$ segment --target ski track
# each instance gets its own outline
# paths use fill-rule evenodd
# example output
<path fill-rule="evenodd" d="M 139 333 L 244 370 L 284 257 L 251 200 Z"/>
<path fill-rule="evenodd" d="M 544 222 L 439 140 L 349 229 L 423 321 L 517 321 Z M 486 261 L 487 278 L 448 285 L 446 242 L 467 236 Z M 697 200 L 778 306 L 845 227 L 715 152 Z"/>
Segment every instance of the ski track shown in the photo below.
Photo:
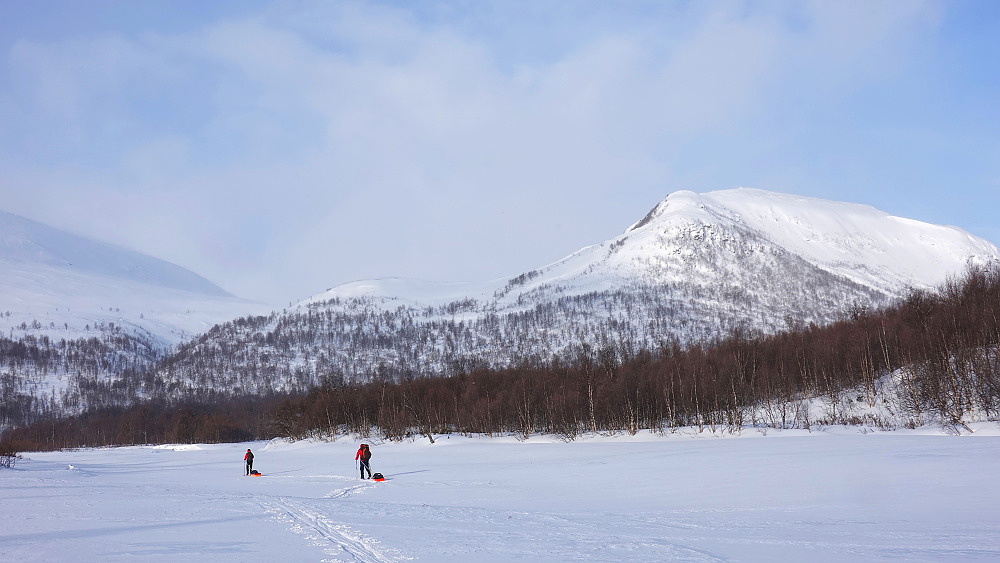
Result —
<path fill-rule="evenodd" d="M 292 529 L 316 540 L 321 544 L 333 544 L 326 550 L 329 555 L 348 555 L 350 561 L 365 563 L 395 563 L 402 558 L 392 556 L 376 547 L 376 541 L 353 531 L 343 525 L 336 524 L 330 521 L 319 512 L 287 498 L 276 498 L 264 502 L 265 506 L 290 519 L 293 524 Z M 350 494 L 362 485 L 341 490 L 346 494 Z"/>
<path fill-rule="evenodd" d="M 360 484 L 332 491 L 323 497 L 326 499 L 343 499 L 352 496 L 360 491 L 372 487 L 368 484 Z"/>

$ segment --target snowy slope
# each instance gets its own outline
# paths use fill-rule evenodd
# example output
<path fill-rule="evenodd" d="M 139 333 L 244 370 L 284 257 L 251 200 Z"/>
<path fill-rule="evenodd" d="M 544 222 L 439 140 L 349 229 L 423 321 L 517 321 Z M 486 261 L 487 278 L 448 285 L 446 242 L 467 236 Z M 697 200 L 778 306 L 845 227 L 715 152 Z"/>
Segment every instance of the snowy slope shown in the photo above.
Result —
<path fill-rule="evenodd" d="M 559 319 L 543 328 L 568 334 L 570 327 L 600 323 L 644 325 L 646 335 L 626 335 L 643 344 L 655 344 L 658 337 L 676 337 L 683 341 L 710 338 L 737 326 L 768 332 L 785 328 L 788 323 L 827 323 L 854 306 L 880 307 L 902 297 L 913 288 L 934 289 L 952 276 L 960 276 L 967 266 L 1000 262 L 1000 248 L 955 227 L 945 227 L 892 216 L 868 206 L 742 188 L 700 194 L 687 191 L 674 192 L 616 238 L 580 250 L 552 264 L 511 278 L 478 283 L 437 284 L 424 281 L 399 279 L 365 280 L 336 287 L 301 303 L 298 310 L 359 308 L 361 303 L 373 311 L 393 312 L 404 306 L 426 321 L 461 320 L 472 324 L 492 315 L 516 314 L 556 308 Z M 650 325 L 665 322 L 670 326 L 646 330 Z"/>
<path fill-rule="evenodd" d="M 121 448 L 26 454 L 13 470 L 0 469 L 0 556 L 7 561 L 311 561 L 376 562 L 429 561 L 496 562 L 629 561 L 633 562 L 804 561 L 995 561 L 1000 559 L 999 488 L 995 483 L 1000 464 L 1000 431 L 995 423 L 975 425 L 976 434 L 956 437 L 931 428 L 864 435 L 855 430 L 744 432 L 742 436 L 718 436 L 683 428 L 675 434 L 596 437 L 565 443 L 554 437 L 536 436 L 522 442 L 511 438 L 441 437 L 435 442 L 373 443 L 372 467 L 390 478 L 382 483 L 359 480 L 353 458 L 357 441 L 233 444 Z M 249 446 L 264 477 L 244 477 L 241 458 Z"/>
<path fill-rule="evenodd" d="M 200 276 L 173 264 L 123 248 L 73 235 L 25 218 L 0 211 L 0 258 L 9 263 L 22 264 L 26 266 L 47 265 L 71 271 L 107 278 L 131 281 L 149 285 L 219 297 L 229 297 L 228 293 Z"/>
<path fill-rule="evenodd" d="M 159 346 L 168 347 L 205 331 L 216 323 L 261 310 L 262 306 L 236 298 L 207 280 L 179 266 L 126 249 L 76 236 L 12 214 L 0 212 L 0 328 L 5 336 L 14 338 L 26 334 L 45 335 L 52 339 L 93 337 L 99 326 L 113 323 L 133 334 L 149 338 Z"/>
<path fill-rule="evenodd" d="M 956 228 L 936 226 L 890 216 L 871 207 L 747 189 L 736 189 L 705 193 L 675 192 L 617 237 L 580 250 L 552 264 L 509 278 L 476 283 L 438 283 L 397 278 L 359 281 L 335 287 L 263 321 L 224 325 L 180 352 L 169 369 L 159 374 L 168 385 L 193 385 L 201 372 L 210 371 L 228 388 L 267 392 L 273 388 L 304 389 L 329 377 L 362 382 L 376 372 L 392 377 L 451 375 L 479 368 L 546 364 L 555 359 L 575 358 L 586 350 L 626 354 L 659 348 L 662 344 L 711 341 L 736 330 L 767 333 L 841 319 L 853 308 L 885 307 L 914 288 L 934 288 L 950 276 L 961 275 L 966 265 L 1000 262 L 999 248 Z M 269 379 L 245 375 L 264 373 Z"/>
<path fill-rule="evenodd" d="M 708 193 L 676 192 L 653 210 L 643 227 L 633 226 L 629 232 L 643 228 L 656 228 L 664 223 L 678 223 L 677 218 L 684 217 L 690 222 L 704 222 L 732 226 L 743 225 L 758 232 L 779 246 L 828 271 L 874 288 L 898 294 L 909 287 L 930 288 L 937 286 L 949 275 L 961 272 L 968 262 L 980 264 L 1000 259 L 997 247 L 956 227 L 935 225 L 889 215 L 869 206 L 743 188 Z"/>
<path fill-rule="evenodd" d="M 89 407 L 127 404 L 142 396 L 135 385 L 114 385 L 124 373 L 142 374 L 179 344 L 224 321 L 265 310 L 263 306 L 236 298 L 199 276 L 176 265 L 115 246 L 75 236 L 17 216 L 0 212 L 0 334 L 4 339 L 0 356 L 0 428 L 24 424 L 52 408 L 68 413 L 79 412 Z"/>
<path fill-rule="evenodd" d="M 969 265 L 1000 261 L 1000 248 L 957 227 L 935 225 L 889 215 L 870 206 L 743 188 L 697 194 L 689 191 L 674 192 L 618 237 L 580 250 L 552 264 L 513 279 L 504 279 L 476 284 L 439 284 L 417 280 L 388 279 L 359 281 L 339 286 L 304 301 L 306 305 L 336 298 L 372 297 L 387 300 L 434 305 L 469 297 L 482 301 L 495 300 L 499 306 L 511 305 L 543 287 L 558 287 L 560 295 L 575 295 L 616 288 L 636 282 L 658 283 L 691 282 L 692 270 L 684 266 L 711 252 L 728 259 L 750 254 L 791 256 L 830 274 L 892 297 L 901 297 L 911 288 L 932 289 Z M 711 272 L 695 270 L 700 274 L 712 276 Z"/>

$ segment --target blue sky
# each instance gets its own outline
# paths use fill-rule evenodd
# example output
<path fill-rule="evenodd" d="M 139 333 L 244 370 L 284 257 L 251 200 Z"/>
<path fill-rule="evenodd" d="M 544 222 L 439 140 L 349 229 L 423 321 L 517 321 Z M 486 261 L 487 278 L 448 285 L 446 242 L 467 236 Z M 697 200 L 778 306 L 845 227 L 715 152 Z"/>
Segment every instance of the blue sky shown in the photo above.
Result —
<path fill-rule="evenodd" d="M 192 269 L 239 295 L 280 305 L 355 279 L 398 276 L 447 281 L 482 280 L 519 274 L 618 234 L 674 190 L 702 191 L 744 186 L 872 205 L 891 214 L 960 227 L 1000 244 L 1000 1 L 857 2 L 481 1 L 400 2 L 220 1 L 0 1 L 0 208 L 67 230 L 134 248 Z"/>

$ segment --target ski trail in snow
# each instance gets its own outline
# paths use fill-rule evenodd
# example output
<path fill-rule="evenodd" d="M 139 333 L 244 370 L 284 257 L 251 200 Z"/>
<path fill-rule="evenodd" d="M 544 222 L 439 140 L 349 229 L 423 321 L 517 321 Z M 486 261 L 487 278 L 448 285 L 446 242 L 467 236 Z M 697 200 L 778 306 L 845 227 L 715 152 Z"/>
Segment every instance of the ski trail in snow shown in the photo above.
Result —
<path fill-rule="evenodd" d="M 321 544 L 333 544 L 333 547 L 327 550 L 330 555 L 348 555 L 350 561 L 365 563 L 395 563 L 404 558 L 390 555 L 386 550 L 377 549 L 377 541 L 350 530 L 348 527 L 331 522 L 319 512 L 286 498 L 275 498 L 266 503 L 278 512 L 292 521 L 294 530 L 316 540 Z"/>
<path fill-rule="evenodd" d="M 323 496 L 328 499 L 342 499 L 353 495 L 363 489 L 370 488 L 370 485 L 361 484 L 335 490 Z"/>

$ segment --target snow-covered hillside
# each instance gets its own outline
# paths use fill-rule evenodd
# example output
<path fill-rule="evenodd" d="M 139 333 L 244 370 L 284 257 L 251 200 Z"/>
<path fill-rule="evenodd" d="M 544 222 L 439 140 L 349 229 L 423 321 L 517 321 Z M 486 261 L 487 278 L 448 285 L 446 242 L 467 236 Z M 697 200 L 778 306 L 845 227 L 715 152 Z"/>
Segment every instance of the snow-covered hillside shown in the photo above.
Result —
<path fill-rule="evenodd" d="M 970 266 L 1000 262 L 1000 248 L 959 229 L 895 217 L 868 206 L 742 188 L 698 194 L 684 190 L 672 194 L 618 237 L 582 249 L 550 265 L 511 278 L 482 283 L 442 283 L 395 279 L 361 281 L 336 287 L 299 304 L 299 309 L 346 308 L 363 302 L 374 311 L 393 312 L 404 306 L 428 322 L 437 311 L 437 320 L 458 319 L 475 323 L 490 315 L 523 314 L 559 303 L 588 302 L 580 314 L 565 313 L 573 307 L 562 307 L 563 319 L 545 327 L 579 341 L 572 328 L 602 322 L 633 325 L 628 337 L 644 344 L 655 343 L 657 338 L 675 337 L 682 341 L 709 339 L 736 327 L 773 331 L 795 324 L 824 323 L 854 306 L 878 307 L 901 297 L 913 288 L 932 289 Z M 656 327 L 666 319 L 670 326 Z"/>
<path fill-rule="evenodd" d="M 378 374 L 393 377 L 454 374 L 476 368 L 547 363 L 556 358 L 574 358 L 586 348 L 621 355 L 674 342 L 709 341 L 736 330 L 767 333 L 810 324 L 827 324 L 855 308 L 877 308 L 902 297 L 912 288 L 931 289 L 971 264 L 983 265 L 1000 262 L 1000 249 L 955 227 L 943 227 L 890 216 L 871 207 L 747 189 L 703 193 L 675 192 L 616 238 L 580 250 L 552 264 L 510 278 L 480 283 L 437 283 L 399 279 L 361 281 L 338 286 L 279 314 L 222 325 L 181 351 L 170 368 L 157 374 L 175 385 L 192 386 L 197 371 L 211 371 L 218 387 L 266 392 L 274 387 L 304 388 L 329 378 L 356 381 Z"/>
<path fill-rule="evenodd" d="M 0 212 L 0 326 L 3 336 L 14 338 L 26 334 L 44 335 L 53 340 L 87 338 L 97 334 L 101 326 L 115 325 L 131 334 L 151 338 L 155 344 L 165 348 L 202 333 L 217 323 L 262 310 L 263 306 L 237 298 L 193 272 L 167 262 L 123 248 L 73 235 L 9 213 Z"/>
<path fill-rule="evenodd" d="M 733 231 L 748 230 L 756 232 L 779 247 L 830 273 L 847 278 L 877 290 L 899 295 L 911 287 L 927 289 L 939 285 L 949 275 L 960 272 L 969 262 L 980 265 L 1000 259 L 997 247 L 956 227 L 934 225 L 889 215 L 870 206 L 831 201 L 745 188 L 697 194 L 685 191 L 675 193 L 667 198 L 639 223 L 629 228 L 625 235 L 651 230 L 666 235 L 692 225 L 715 226 Z"/>
<path fill-rule="evenodd" d="M 889 215 L 869 206 L 742 188 L 697 194 L 689 191 L 674 192 L 619 236 L 598 245 L 586 247 L 553 264 L 516 277 L 477 284 L 437 284 L 415 280 L 368 280 L 341 285 L 303 302 L 303 306 L 332 299 L 368 297 L 405 304 L 434 305 L 472 298 L 500 309 L 526 306 L 538 301 L 537 294 L 580 295 L 641 283 L 654 284 L 698 283 L 709 288 L 729 283 L 745 285 L 755 272 L 735 269 L 729 264 L 755 267 L 754 262 L 802 261 L 805 270 L 815 269 L 890 297 L 900 297 L 911 288 L 932 289 L 970 264 L 982 265 L 1000 260 L 999 248 L 956 227 L 934 225 Z"/>
<path fill-rule="evenodd" d="M 139 374 L 170 352 L 174 346 L 203 332 L 220 322 L 264 310 L 264 306 L 234 297 L 203 278 L 176 265 L 129 250 L 76 236 L 9 213 L 0 212 L 0 428 L 25 421 L 51 408 L 74 411 L 95 405 L 83 396 L 92 394 L 127 373 Z M 119 393 L 130 394 L 131 387 L 124 387 Z"/>
<path fill-rule="evenodd" d="M 938 428 L 862 435 L 857 429 L 829 428 L 823 431 L 746 431 L 738 437 L 684 429 L 662 435 L 643 432 L 633 436 L 593 436 L 565 444 L 559 437 L 534 436 L 527 440 L 456 436 L 412 442 L 373 444 L 372 469 L 388 476 L 385 482 L 360 481 L 353 460 L 356 440 L 138 447 L 25 454 L 12 471 L 0 468 L 0 557 L 7 561 L 320 561 L 363 562 L 439 561 L 500 562 L 627 561 L 631 562 L 808 561 L 995 561 L 1000 559 L 1000 527 L 995 516 L 1000 494 L 995 478 L 1000 467 L 1000 433 L 995 423 L 976 424 L 973 435 L 947 436 Z M 244 477 L 242 455 L 252 447 L 262 477 Z"/>

